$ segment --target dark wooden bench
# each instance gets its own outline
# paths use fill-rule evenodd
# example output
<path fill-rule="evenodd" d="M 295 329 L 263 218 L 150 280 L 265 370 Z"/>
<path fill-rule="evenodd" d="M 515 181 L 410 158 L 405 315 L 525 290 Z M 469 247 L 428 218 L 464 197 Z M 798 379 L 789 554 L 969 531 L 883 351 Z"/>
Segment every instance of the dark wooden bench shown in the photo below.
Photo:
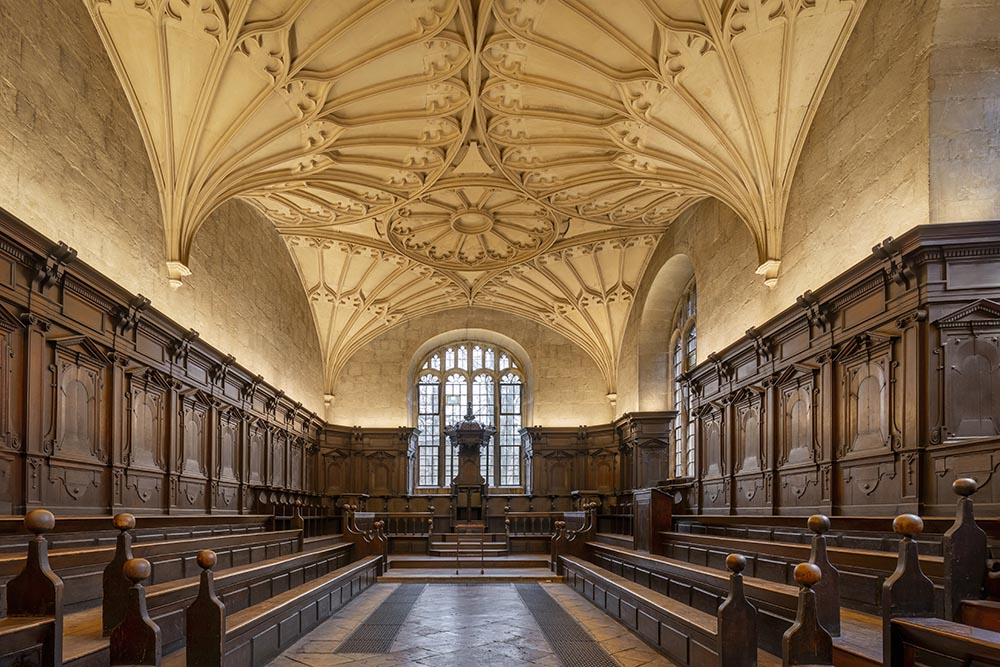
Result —
<path fill-rule="evenodd" d="M 44 535 L 55 527 L 55 517 L 48 510 L 38 509 L 30 512 L 23 519 L 24 526 L 34 537 L 29 541 L 23 570 L 8 583 L 7 599 L 4 606 L 6 617 L 0 620 L 0 665 L 36 665 L 40 667 L 60 667 L 63 636 L 63 583 L 50 567 L 48 560 L 48 543 Z"/>
<path fill-rule="evenodd" d="M 136 544 L 133 548 L 134 556 L 149 559 L 153 569 L 152 581 L 161 582 L 191 576 L 195 571 L 194 561 L 197 551 L 206 548 L 217 549 L 225 567 L 255 562 L 297 552 L 300 533 L 296 531 L 256 532 L 242 534 L 231 534 Z M 102 573 L 115 554 L 115 547 L 107 547 L 54 551 L 49 554 L 50 565 L 65 582 L 64 601 L 67 611 L 83 608 L 100 602 L 102 595 Z M 25 562 L 25 555 L 0 555 L 0 579 L 7 579 L 22 569 Z"/>
<path fill-rule="evenodd" d="M 203 569 L 200 579 L 198 595 L 186 611 L 186 638 L 185 645 L 187 664 L 192 667 L 259 667 L 270 660 L 372 584 L 382 569 L 382 556 L 369 556 L 308 583 L 299 586 L 235 613 L 216 595 L 214 574 L 211 569 L 216 561 L 211 551 L 204 551 L 199 556 L 199 563 Z"/>
<path fill-rule="evenodd" d="M 202 538 L 225 535 L 236 535 L 267 531 L 270 517 L 265 515 L 140 515 L 140 527 L 134 533 L 136 543 Z M 51 554 L 61 550 L 79 550 L 93 547 L 114 546 L 117 535 L 109 516 L 92 516 L 64 517 L 60 516 L 52 533 L 47 534 Z M 0 553 L 23 553 L 25 541 L 31 536 L 23 526 L 23 517 L 0 516 Z"/>
<path fill-rule="evenodd" d="M 892 619 L 890 634 L 892 646 L 890 667 L 967 667 L 971 665 L 977 667 L 1000 666 L 1000 633 L 937 618 Z"/>
<path fill-rule="evenodd" d="M 392 554 L 429 554 L 434 516 L 432 512 L 377 512 L 373 514 L 377 520 L 383 521 L 384 525 L 383 532 L 388 542 L 388 552 Z"/>
<path fill-rule="evenodd" d="M 808 544 L 804 544 L 685 533 L 665 532 L 660 534 L 663 553 L 666 557 L 723 570 L 726 556 L 736 550 L 748 558 L 747 575 L 780 583 L 792 584 L 794 567 L 798 563 L 808 560 L 811 548 Z M 828 550 L 829 559 L 840 572 L 840 598 L 844 606 L 873 614 L 879 613 L 881 588 L 885 580 L 895 569 L 898 558 L 895 553 L 884 551 L 870 551 L 830 546 Z M 943 590 L 940 583 L 943 573 L 943 557 L 925 555 L 920 558 L 922 570 L 936 583 L 935 603 L 939 613 L 943 608 Z"/>
<path fill-rule="evenodd" d="M 716 569 L 598 542 L 589 542 L 590 561 L 605 570 L 701 612 L 712 615 L 728 594 L 728 577 Z M 796 616 L 798 604 L 798 587 L 747 576 L 745 580 L 746 596 L 757 609 L 761 619 L 758 626 L 760 648 L 780 656 L 782 636 L 791 626 Z M 850 665 L 881 665 L 880 622 L 877 617 L 853 611 L 843 611 L 841 617 L 843 632 L 834 641 L 834 653 L 839 662 L 847 660 Z"/>
<path fill-rule="evenodd" d="M 723 631 L 719 608 L 711 613 L 693 608 L 665 595 L 658 593 L 574 556 L 560 556 L 560 565 L 566 582 L 602 610 L 634 631 L 647 642 L 658 648 L 673 661 L 682 666 L 702 667 L 722 665 L 735 667 L 752 664 L 747 658 L 757 655 L 757 664 L 768 666 L 782 665 L 780 659 L 763 651 L 757 651 L 756 615 L 734 619 L 732 624 Z M 720 659 L 720 651 L 731 650 L 727 659 Z M 723 648 L 723 641 L 731 645 Z"/>
<path fill-rule="evenodd" d="M 805 516 L 740 516 L 674 515 L 674 532 L 756 540 L 779 543 L 806 544 L 811 536 L 805 526 Z M 833 516 L 827 538 L 831 547 L 872 551 L 895 552 L 898 547 L 898 537 L 894 534 L 892 526 L 895 517 Z M 941 537 L 953 525 L 954 517 L 923 517 L 925 530 L 917 544 L 921 555 L 941 556 Z M 981 518 L 977 522 L 993 542 L 1000 543 L 1000 518 Z"/>
<path fill-rule="evenodd" d="M 321 549 L 288 555 L 223 570 L 216 579 L 219 591 L 231 611 L 235 612 L 257 604 L 321 577 L 350 563 L 352 545 L 345 543 Z M 198 593 L 199 577 L 191 577 L 144 587 L 146 603 L 149 614 L 159 627 L 163 645 L 168 651 L 180 645 L 185 635 L 184 611 Z M 101 609 L 92 609 L 67 615 L 66 622 L 68 640 L 64 654 L 64 662 L 79 667 L 106 664 L 108 641 L 101 636 Z"/>

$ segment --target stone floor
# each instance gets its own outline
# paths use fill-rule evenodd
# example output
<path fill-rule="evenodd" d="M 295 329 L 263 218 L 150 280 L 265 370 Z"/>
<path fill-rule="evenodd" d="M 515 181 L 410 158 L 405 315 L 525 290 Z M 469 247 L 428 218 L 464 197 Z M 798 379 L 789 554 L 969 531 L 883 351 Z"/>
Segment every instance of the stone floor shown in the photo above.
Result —
<path fill-rule="evenodd" d="M 562 664 L 512 584 L 472 585 L 431 584 L 426 586 L 396 637 L 389 653 L 375 655 L 336 653 L 338 647 L 398 586 L 412 584 L 377 584 L 271 662 L 271 667 L 333 667 L 339 665 L 350 667 L 557 667 Z M 540 585 L 580 624 L 621 667 L 673 667 L 672 663 L 661 656 L 623 626 L 615 622 L 562 583 Z"/>

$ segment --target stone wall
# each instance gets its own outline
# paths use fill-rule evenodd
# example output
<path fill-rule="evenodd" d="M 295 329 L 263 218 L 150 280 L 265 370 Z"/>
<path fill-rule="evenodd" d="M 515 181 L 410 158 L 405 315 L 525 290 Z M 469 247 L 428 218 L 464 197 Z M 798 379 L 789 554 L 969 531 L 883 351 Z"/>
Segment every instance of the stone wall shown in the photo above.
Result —
<path fill-rule="evenodd" d="M 426 341 L 445 332 L 454 331 L 457 339 L 463 337 L 464 329 L 483 329 L 510 338 L 524 348 L 530 360 L 533 403 L 528 425 L 572 426 L 608 423 L 612 417 L 611 406 L 606 397 L 607 389 L 598 367 L 582 349 L 543 326 L 519 317 L 485 309 L 470 308 L 421 317 L 395 327 L 357 352 L 347 364 L 337 383 L 333 405 L 326 415 L 330 422 L 344 425 L 381 426 L 411 425 L 408 404 L 410 367 Z"/>
<path fill-rule="evenodd" d="M 930 189 L 932 222 L 957 222 L 1000 219 L 1000 113 L 1000 8 L 993 0 L 943 0 L 933 36 L 935 45 L 930 64 Z"/>
<path fill-rule="evenodd" d="M 700 202 L 675 221 L 662 240 L 642 281 L 624 341 L 619 370 L 619 413 L 639 408 L 640 328 L 648 290 L 663 264 L 680 253 L 688 256 L 694 266 L 698 290 L 698 362 L 738 340 L 750 326 L 759 326 L 792 305 L 805 290 L 816 289 L 871 254 L 871 248 L 882 240 L 929 221 L 929 140 L 928 68 L 937 2 L 922 0 L 869 0 L 826 92 L 804 146 L 794 181 L 783 234 L 783 260 L 777 285 L 769 290 L 754 273 L 757 259 L 749 231 L 732 210 L 713 200 Z M 669 336 L 670 321 L 663 323 L 664 336 Z"/>
<path fill-rule="evenodd" d="M 322 360 L 311 315 L 289 254 L 270 225 L 248 206 L 235 201 L 215 212 L 195 241 L 190 265 L 194 273 L 177 292 L 168 287 L 163 255 L 164 240 L 158 196 L 147 155 L 132 112 L 85 7 L 79 0 L 0 3 L 0 23 L 5 29 L 0 45 L 0 164 L 0 205 L 44 234 L 78 249 L 79 258 L 131 291 L 145 294 L 156 308 L 185 327 L 195 328 L 205 341 L 229 354 L 312 410 L 322 413 Z"/>

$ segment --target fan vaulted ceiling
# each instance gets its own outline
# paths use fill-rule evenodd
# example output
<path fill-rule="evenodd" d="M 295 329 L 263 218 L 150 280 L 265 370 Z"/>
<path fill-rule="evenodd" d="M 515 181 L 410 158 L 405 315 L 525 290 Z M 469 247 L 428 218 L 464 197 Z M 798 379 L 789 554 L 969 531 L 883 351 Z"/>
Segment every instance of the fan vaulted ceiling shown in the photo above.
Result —
<path fill-rule="evenodd" d="M 614 393 L 620 343 L 635 289 L 662 231 L 687 207 L 704 197 L 716 197 L 737 212 L 751 231 L 765 282 L 777 279 L 785 208 L 798 154 L 826 85 L 865 0 L 85 0 L 137 116 L 160 190 L 169 277 L 180 286 L 194 237 L 211 212 L 228 199 L 241 197 L 269 217 L 288 243 L 314 313 L 331 387 L 351 354 L 391 326 L 416 316 L 468 305 L 486 306 L 541 321 L 583 347 L 596 361 Z"/>

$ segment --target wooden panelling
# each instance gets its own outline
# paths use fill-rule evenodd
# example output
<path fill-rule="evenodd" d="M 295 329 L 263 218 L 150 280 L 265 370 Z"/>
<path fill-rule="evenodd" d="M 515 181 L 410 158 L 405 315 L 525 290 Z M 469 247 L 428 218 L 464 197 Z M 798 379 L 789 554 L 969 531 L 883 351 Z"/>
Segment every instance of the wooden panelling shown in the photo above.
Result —
<path fill-rule="evenodd" d="M 201 343 L 196 332 L 184 330 L 152 309 L 144 298 L 130 294 L 74 259 L 76 254 L 41 237 L 0 210 L 0 274 L 11 280 L 0 280 L 0 512 L 17 514 L 41 505 L 60 514 L 104 514 L 125 509 L 145 513 L 245 513 L 251 510 L 249 486 L 275 481 L 278 488 L 315 491 L 306 472 L 307 450 L 318 445 L 321 420 L 214 350 Z"/>

